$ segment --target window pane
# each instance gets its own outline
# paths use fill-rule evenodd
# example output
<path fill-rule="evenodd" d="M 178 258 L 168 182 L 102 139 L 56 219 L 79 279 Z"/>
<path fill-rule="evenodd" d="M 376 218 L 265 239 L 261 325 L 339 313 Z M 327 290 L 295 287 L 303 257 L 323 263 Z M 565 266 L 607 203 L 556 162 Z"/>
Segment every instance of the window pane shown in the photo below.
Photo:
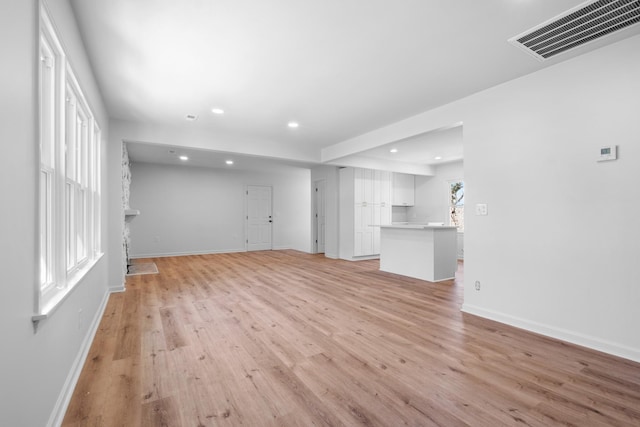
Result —
<path fill-rule="evenodd" d="M 86 214 L 86 190 L 82 189 L 77 185 L 76 192 L 77 196 L 76 201 L 76 263 L 79 263 L 85 259 L 86 255 L 86 225 L 87 221 Z"/>
<path fill-rule="evenodd" d="M 82 160 L 84 148 L 82 144 L 82 119 L 79 113 L 76 117 L 75 127 L 76 125 L 74 142 L 75 152 L 75 172 L 74 177 L 77 182 L 82 182 Z M 76 111 L 79 111 L 79 108 L 76 108 Z"/>
<path fill-rule="evenodd" d="M 90 151 L 89 140 L 89 120 L 87 115 L 83 112 L 82 116 L 81 133 L 79 144 L 81 146 L 81 150 L 79 158 L 80 166 L 80 175 L 79 180 L 84 188 L 89 187 L 89 155 Z"/>
<path fill-rule="evenodd" d="M 460 233 L 464 231 L 464 181 L 456 181 L 450 183 L 449 192 L 449 205 L 450 225 L 457 226 Z"/>
<path fill-rule="evenodd" d="M 67 95 L 65 105 L 66 110 L 65 113 L 66 121 L 65 132 L 66 154 L 66 175 L 68 179 L 76 179 L 76 116 L 75 109 L 76 100 L 73 91 L 67 86 Z"/>
<path fill-rule="evenodd" d="M 464 206 L 458 206 L 451 209 L 451 225 L 453 225 L 457 227 L 459 232 L 463 232 L 464 230 Z"/>
<path fill-rule="evenodd" d="M 66 237 L 65 241 L 66 247 L 66 257 L 67 261 L 66 265 L 68 270 L 75 265 L 75 234 L 74 195 L 74 188 L 72 183 L 66 182 L 65 195 L 66 201 L 65 205 L 66 217 Z"/>
<path fill-rule="evenodd" d="M 464 182 L 460 181 L 451 184 L 451 188 L 450 193 L 451 199 L 450 204 L 453 206 L 464 206 Z"/>
<path fill-rule="evenodd" d="M 41 124 L 40 129 L 41 135 L 40 148 L 41 146 L 40 159 L 41 163 L 47 167 L 54 168 L 55 127 L 55 85 L 56 59 L 45 38 L 42 36 L 40 56 L 41 61 L 40 80 L 40 116 Z"/>
<path fill-rule="evenodd" d="M 51 221 L 52 209 L 51 202 L 52 198 L 51 189 L 51 174 L 45 171 L 41 171 L 40 176 L 40 282 L 41 286 L 47 286 L 52 280 L 52 239 Z"/>

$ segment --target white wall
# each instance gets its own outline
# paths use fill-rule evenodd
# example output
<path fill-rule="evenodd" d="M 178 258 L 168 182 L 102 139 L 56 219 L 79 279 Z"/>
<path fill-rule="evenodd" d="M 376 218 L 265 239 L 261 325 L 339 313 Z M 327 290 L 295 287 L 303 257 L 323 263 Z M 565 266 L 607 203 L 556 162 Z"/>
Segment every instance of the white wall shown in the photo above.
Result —
<path fill-rule="evenodd" d="M 640 273 L 633 267 L 640 258 L 640 222 L 637 215 L 640 210 L 640 155 L 640 36 L 632 38 L 482 93 L 466 101 L 470 112 L 464 119 L 464 141 L 467 206 L 488 203 L 489 216 L 466 216 L 465 275 L 467 282 L 481 281 L 482 289 L 478 293 L 471 285 L 465 288 L 465 310 L 562 338 L 640 361 L 640 337 L 636 325 L 640 324 Z M 620 145 L 620 159 L 614 162 L 597 164 L 596 157 L 602 144 Z"/>
<path fill-rule="evenodd" d="M 636 331 L 640 320 L 640 272 L 634 267 L 640 257 L 640 222 L 637 217 L 640 210 L 640 160 L 640 78 L 640 36 L 635 36 L 458 101 L 407 119 L 323 151 L 325 160 L 460 122 L 464 124 L 464 164 L 467 211 L 478 203 L 488 203 L 488 216 L 467 215 L 465 219 L 465 278 L 468 284 L 481 280 L 481 291 L 466 285 L 463 310 L 514 325 L 640 361 L 640 334 Z M 597 164 L 595 159 L 601 144 L 619 144 L 619 161 Z"/>
<path fill-rule="evenodd" d="M 107 175 L 104 180 L 107 186 L 107 191 L 103 197 L 108 211 L 107 217 L 108 222 L 107 226 L 109 233 L 103 239 L 107 244 L 110 250 L 110 255 L 108 259 L 108 281 L 111 292 L 125 291 L 125 282 L 123 262 L 124 256 L 123 242 L 124 224 L 123 193 L 123 175 L 122 135 L 118 130 L 117 121 L 109 120 L 109 137 L 106 147 L 107 164 L 106 169 Z"/>
<path fill-rule="evenodd" d="M 31 319 L 35 308 L 35 285 L 37 281 L 37 181 L 38 173 L 37 68 L 38 2 L 33 0 L 2 1 L 0 8 L 0 42 L 3 58 L 0 76 L 2 95 L 0 99 L 0 137 L 8 153 L 0 159 L 0 193 L 5 206 L 0 211 L 0 259 L 2 263 L 2 285 L 0 289 L 0 336 L 2 340 L 0 371 L 0 425 L 16 427 L 44 426 L 56 423 L 64 412 L 66 400 L 72 390 L 74 376 L 82 366 L 82 352 L 90 342 L 93 322 L 99 319 L 107 292 L 107 256 L 82 280 L 59 308 L 34 331 Z M 61 41 L 105 137 L 108 133 L 107 118 L 78 34 L 73 17 L 66 0 L 47 0 L 47 4 Z"/>
<path fill-rule="evenodd" d="M 415 203 L 413 207 L 407 208 L 407 213 L 408 221 L 413 222 L 443 222 L 448 226 L 449 216 L 449 181 L 464 179 L 464 170 L 463 161 L 459 161 L 442 164 L 434 168 L 435 176 L 415 176 Z"/>
<path fill-rule="evenodd" d="M 139 209 L 142 213 L 130 223 L 131 235 L 131 256 L 138 257 L 241 251 L 245 251 L 245 191 L 247 185 L 259 185 L 272 186 L 273 207 L 273 249 L 294 249 L 310 253 L 311 247 L 310 211 L 311 206 L 310 173 L 308 169 L 284 167 L 278 172 L 255 172 L 137 163 L 133 163 L 130 204 L 133 209 Z"/>

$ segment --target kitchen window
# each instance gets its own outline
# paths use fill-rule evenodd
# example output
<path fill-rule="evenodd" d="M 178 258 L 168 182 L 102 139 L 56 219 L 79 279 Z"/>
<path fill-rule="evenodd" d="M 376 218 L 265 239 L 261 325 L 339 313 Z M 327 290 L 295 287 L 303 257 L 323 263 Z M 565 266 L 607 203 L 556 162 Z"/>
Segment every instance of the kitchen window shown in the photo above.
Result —
<path fill-rule="evenodd" d="M 449 225 L 458 227 L 458 232 L 464 232 L 464 193 L 465 189 L 463 180 L 455 180 L 449 182 L 449 190 L 448 194 L 449 198 Z"/>

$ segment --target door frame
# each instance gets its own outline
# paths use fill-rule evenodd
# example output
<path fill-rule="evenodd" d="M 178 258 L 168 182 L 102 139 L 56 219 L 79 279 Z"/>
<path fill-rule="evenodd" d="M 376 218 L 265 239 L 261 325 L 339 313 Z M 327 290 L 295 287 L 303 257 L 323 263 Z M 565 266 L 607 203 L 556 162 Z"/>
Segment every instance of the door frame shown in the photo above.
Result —
<path fill-rule="evenodd" d="M 312 213 L 312 218 L 313 228 L 312 243 L 313 253 L 318 253 L 325 253 L 326 249 L 326 179 L 320 179 L 313 182 Z M 325 229 L 324 238 L 324 249 L 320 252 L 319 251 L 318 243 L 319 237 L 319 220 L 318 191 L 319 185 L 321 185 L 324 191 L 321 192 L 322 196 L 322 205 L 324 208 L 325 224 L 324 231 Z"/>

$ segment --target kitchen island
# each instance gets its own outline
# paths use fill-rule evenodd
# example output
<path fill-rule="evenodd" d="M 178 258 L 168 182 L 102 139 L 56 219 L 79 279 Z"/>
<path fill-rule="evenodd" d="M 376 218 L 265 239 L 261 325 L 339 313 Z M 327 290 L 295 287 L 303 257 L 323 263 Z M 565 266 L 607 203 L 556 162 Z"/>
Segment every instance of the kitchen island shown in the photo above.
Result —
<path fill-rule="evenodd" d="M 453 226 L 448 226 L 417 224 L 397 224 L 393 225 L 382 225 L 380 239 L 380 270 L 428 281 L 435 282 L 454 278 L 457 267 L 456 247 L 457 243 L 457 228 Z"/>

